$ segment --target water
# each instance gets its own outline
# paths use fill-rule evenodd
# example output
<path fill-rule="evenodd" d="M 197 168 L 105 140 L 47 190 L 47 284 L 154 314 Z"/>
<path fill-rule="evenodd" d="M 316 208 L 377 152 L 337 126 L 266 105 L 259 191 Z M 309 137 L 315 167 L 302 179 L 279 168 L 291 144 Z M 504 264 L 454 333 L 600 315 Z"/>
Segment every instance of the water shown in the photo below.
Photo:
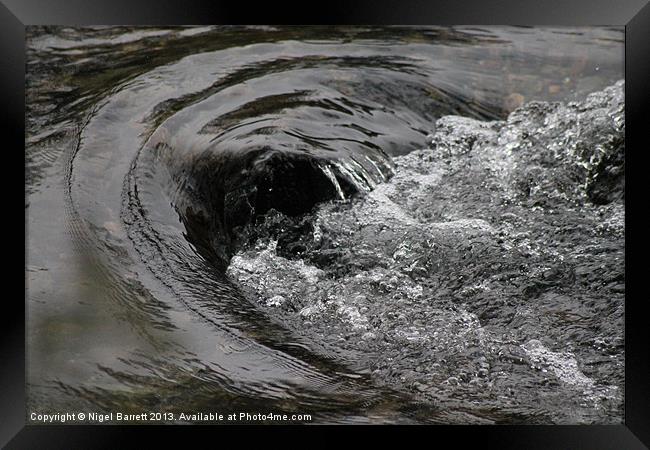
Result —
<path fill-rule="evenodd" d="M 462 149 L 498 135 L 504 148 L 515 149 L 522 132 L 541 125 L 524 114 L 521 127 L 502 125 L 509 112 L 531 100 L 573 101 L 622 79 L 623 33 L 620 29 L 326 27 L 28 28 L 26 172 L 28 315 L 28 393 L 31 409 L 50 413 L 60 410 L 206 412 L 279 412 L 311 414 L 315 422 L 428 423 L 619 423 L 622 419 L 622 292 L 620 282 L 608 280 L 608 294 L 589 295 L 605 275 L 585 273 L 580 287 L 564 279 L 582 257 L 589 271 L 597 255 L 615 255 L 605 274 L 622 272 L 622 206 L 595 182 L 583 190 L 574 171 L 527 173 L 531 158 L 488 157 L 470 162 Z M 499 280 L 523 265 L 539 275 L 517 274 L 525 281 L 547 276 L 548 289 L 530 288 L 523 297 L 541 299 L 537 309 Z M 557 239 L 551 229 L 583 226 L 561 249 L 569 260 L 563 266 L 551 252 L 539 252 L 540 241 Z M 487 248 L 463 280 L 455 278 L 465 249 L 444 248 L 453 241 Z M 555 128 L 566 135 L 541 136 L 559 149 L 577 140 L 575 122 L 558 120 Z M 469 194 L 484 191 L 486 166 L 506 182 L 493 197 Z M 438 158 L 416 159 L 433 129 Z M 516 188 L 527 175 L 548 183 L 528 186 L 523 204 Z M 512 259 L 511 266 L 480 271 L 496 257 Z M 558 196 L 529 201 L 541 192 L 553 192 L 559 178 Z M 500 251 L 493 249 L 492 234 L 505 233 Z M 578 157 L 587 172 L 601 160 Z M 443 244 L 439 252 L 424 251 L 422 242 Z M 417 257 L 434 261 L 418 275 Z M 505 306 L 499 309 L 491 296 L 475 297 L 489 289 Z M 455 165 L 459 174 L 453 183 L 443 181 Z M 489 201 L 510 199 L 507 211 Z M 602 239 L 587 233 L 589 227 L 602 229 Z M 534 259 L 521 259 L 524 246 Z M 606 327 L 594 311 L 609 319 Z"/>

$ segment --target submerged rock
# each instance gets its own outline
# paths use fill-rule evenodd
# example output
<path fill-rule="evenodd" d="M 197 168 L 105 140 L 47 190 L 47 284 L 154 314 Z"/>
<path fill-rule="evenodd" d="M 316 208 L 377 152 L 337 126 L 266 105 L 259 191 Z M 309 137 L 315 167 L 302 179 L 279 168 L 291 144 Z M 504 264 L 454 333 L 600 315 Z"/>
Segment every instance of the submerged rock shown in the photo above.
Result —
<path fill-rule="evenodd" d="M 439 119 L 425 149 L 394 158 L 396 175 L 367 194 L 321 204 L 304 216 L 290 217 L 271 209 L 254 233 L 256 240 L 233 256 L 227 273 L 259 304 L 298 335 L 345 360 L 355 369 L 369 371 L 377 383 L 399 387 L 435 404 L 468 413 L 468 421 L 518 421 L 530 423 L 618 423 L 622 420 L 624 265 L 624 84 L 620 83 L 572 104 L 531 102 L 515 110 L 506 121 L 485 122 L 450 116 Z"/>

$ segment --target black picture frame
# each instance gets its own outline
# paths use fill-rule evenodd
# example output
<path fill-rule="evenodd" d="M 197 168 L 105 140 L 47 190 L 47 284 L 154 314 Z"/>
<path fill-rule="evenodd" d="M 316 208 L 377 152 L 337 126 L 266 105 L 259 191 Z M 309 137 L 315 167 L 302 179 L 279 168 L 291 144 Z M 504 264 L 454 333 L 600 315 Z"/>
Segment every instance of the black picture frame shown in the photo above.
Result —
<path fill-rule="evenodd" d="M 573 26 L 610 25 L 625 27 L 626 163 L 627 192 L 626 199 L 626 282 L 625 331 L 626 353 L 625 414 L 624 425 L 592 426 L 441 426 L 416 428 L 418 433 L 434 433 L 436 442 L 443 438 L 451 439 L 455 446 L 470 443 L 499 448 L 642 449 L 650 445 L 650 381 L 648 344 L 650 336 L 643 309 L 647 296 L 642 289 L 646 266 L 632 263 L 634 255 L 644 255 L 647 247 L 647 233 L 635 218 L 643 215 L 644 188 L 643 181 L 644 160 L 643 129 L 648 124 L 650 99 L 650 5 L 647 0 L 553 0 L 389 1 L 332 1 L 308 8 L 307 4 L 283 5 L 274 2 L 246 5 L 204 0 L 140 0 L 0 0 L 0 52 L 2 64 L 0 88 L 2 92 L 1 123 L 5 125 L 4 154 L 19 158 L 19 147 L 24 149 L 25 85 L 25 26 L 53 24 L 68 25 L 111 24 L 134 25 L 209 24 L 376 24 L 569 25 Z M 48 426 L 26 425 L 25 392 L 25 304 L 18 294 L 5 294 L 5 309 L 11 305 L 11 311 L 2 315 L 1 340 L 3 360 L 0 371 L 0 444 L 9 448 L 120 448 L 144 428 L 159 434 L 163 427 L 115 426 Z M 25 210 L 17 191 L 21 181 L 7 179 L 6 196 L 16 200 L 15 211 Z M 19 161 L 12 159 L 5 166 L 5 172 L 20 178 Z M 192 427 L 172 427 L 194 435 L 199 431 L 214 431 L 211 427 L 196 426 Z M 242 442 L 249 436 L 241 433 Z"/>

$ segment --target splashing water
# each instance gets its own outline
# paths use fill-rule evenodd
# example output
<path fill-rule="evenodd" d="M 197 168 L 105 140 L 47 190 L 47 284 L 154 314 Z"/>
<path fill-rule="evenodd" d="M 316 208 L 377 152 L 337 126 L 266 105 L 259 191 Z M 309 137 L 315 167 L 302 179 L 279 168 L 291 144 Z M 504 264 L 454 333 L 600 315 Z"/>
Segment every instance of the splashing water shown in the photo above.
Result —
<path fill-rule="evenodd" d="M 193 27 L 164 28 L 94 27 L 28 27 L 26 172 L 28 321 L 28 397 L 32 406 L 48 404 L 55 409 L 138 412 L 144 407 L 176 413 L 187 410 L 310 413 L 321 423 L 619 423 L 622 416 L 622 330 L 624 211 L 622 84 L 603 90 L 622 76 L 623 30 L 606 28 L 560 29 L 444 27 Z"/>

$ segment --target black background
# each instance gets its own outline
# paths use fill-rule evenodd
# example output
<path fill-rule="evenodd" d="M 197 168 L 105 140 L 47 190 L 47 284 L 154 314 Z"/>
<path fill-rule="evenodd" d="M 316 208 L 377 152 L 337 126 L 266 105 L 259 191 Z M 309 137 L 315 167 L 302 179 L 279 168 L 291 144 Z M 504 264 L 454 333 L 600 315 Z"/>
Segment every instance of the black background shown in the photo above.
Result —
<path fill-rule="evenodd" d="M 393 24 L 468 25 L 617 25 L 626 27 L 625 73 L 626 83 L 626 295 L 625 330 L 626 354 L 625 426 L 454 426 L 380 427 L 363 427 L 362 433 L 381 438 L 388 431 L 407 431 L 409 438 L 406 445 L 516 449 L 641 449 L 650 445 L 650 371 L 648 346 L 650 330 L 644 308 L 650 297 L 644 281 L 647 277 L 648 233 L 644 218 L 647 208 L 647 128 L 650 123 L 650 7 L 647 0 L 458 0 L 346 1 L 281 3 L 273 1 L 263 3 L 186 0 L 0 0 L 0 122 L 5 130 L 1 135 L 4 225 L 15 227 L 16 231 L 5 231 L 4 251 L 8 251 L 11 240 L 17 242 L 22 221 L 26 239 L 24 189 L 24 125 L 25 25 L 157 25 L 230 24 Z M 337 430 L 321 427 L 297 428 L 289 426 L 250 430 L 249 426 L 236 426 L 227 433 L 236 440 L 226 440 L 226 427 L 98 426 L 25 426 L 25 296 L 9 289 L 9 280 L 16 284 L 26 272 L 17 262 L 26 247 L 18 245 L 13 249 L 18 255 L 5 255 L 4 278 L 6 285 L 2 296 L 0 386 L 0 444 L 9 448 L 125 448 L 144 438 L 146 447 L 155 446 L 150 437 L 167 439 L 171 433 L 181 438 L 187 447 L 199 445 L 198 434 L 211 433 L 206 442 L 211 446 L 244 445 L 252 438 L 264 440 L 262 445 L 269 445 L 276 436 L 282 445 L 312 446 L 317 435 L 330 435 L 338 442 L 348 439 Z M 308 431 L 304 438 L 293 439 L 293 431 Z M 359 427 L 349 427 L 343 431 L 359 431 Z"/>

